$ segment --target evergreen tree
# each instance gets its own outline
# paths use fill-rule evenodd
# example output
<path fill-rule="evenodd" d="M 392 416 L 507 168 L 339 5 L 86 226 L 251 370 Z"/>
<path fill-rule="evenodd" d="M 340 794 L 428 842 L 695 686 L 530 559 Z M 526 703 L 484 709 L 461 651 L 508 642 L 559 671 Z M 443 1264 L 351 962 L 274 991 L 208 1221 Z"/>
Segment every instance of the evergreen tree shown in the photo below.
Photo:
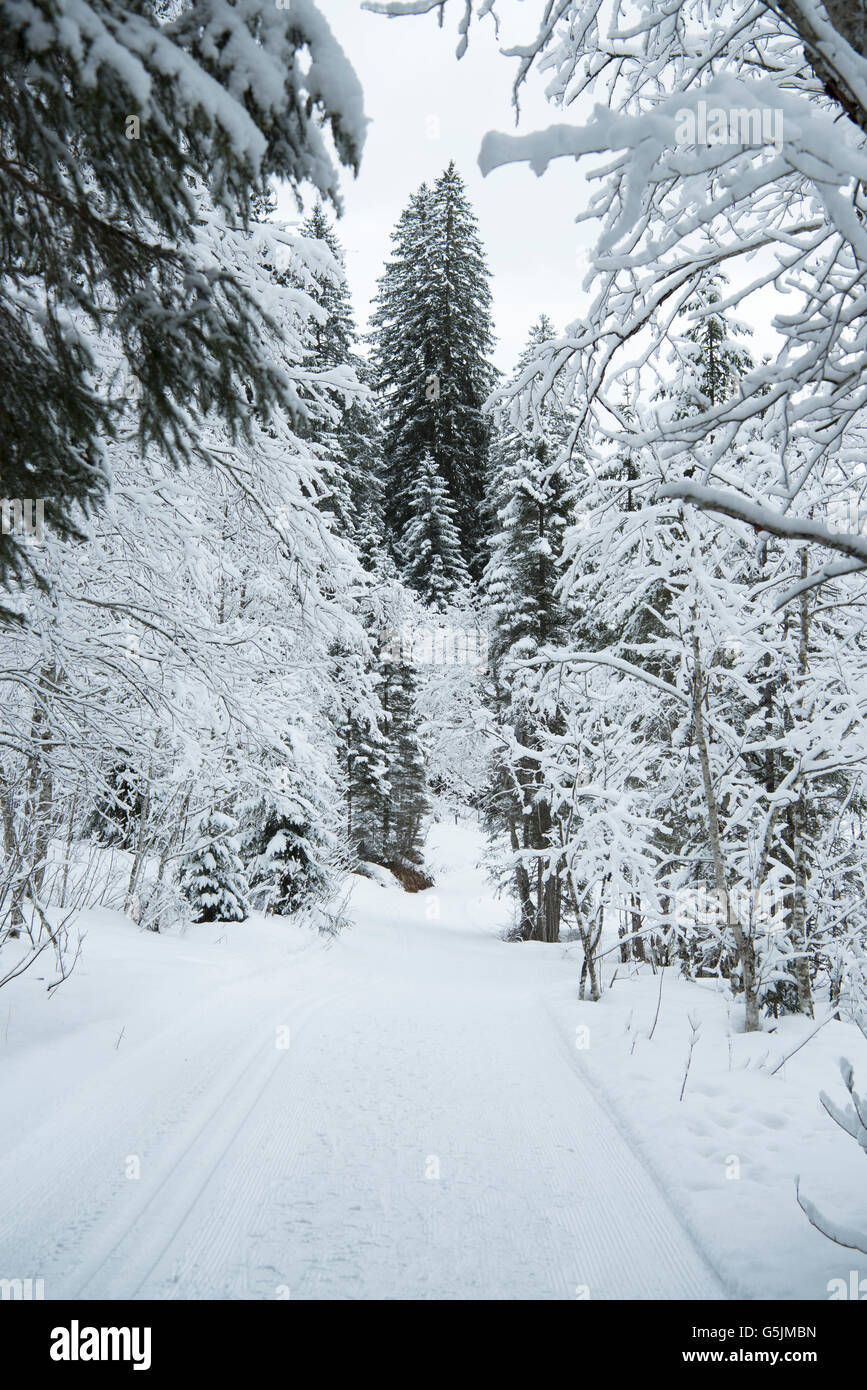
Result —
<path fill-rule="evenodd" d="M 147 787 L 141 774 L 128 760 L 114 763 L 103 775 L 96 800 L 85 827 L 87 833 L 93 836 L 99 844 L 116 846 L 126 849 L 132 848 L 142 813 Z"/>
<path fill-rule="evenodd" d="M 322 206 L 319 202 L 300 228 L 301 235 L 324 244 L 339 269 L 337 276 L 327 265 L 313 272 L 308 291 L 326 316 L 310 320 L 307 332 L 309 360 L 318 368 L 340 367 L 349 360 L 356 337 L 350 294 L 345 274 L 345 261 L 342 247 Z"/>
<path fill-rule="evenodd" d="M 382 544 L 382 465 L 381 434 L 370 397 L 348 400 L 337 385 L 328 389 L 328 414 L 319 411 L 308 427 L 308 434 L 322 449 L 327 458 L 326 476 L 330 492 L 326 507 L 333 517 L 339 534 L 355 542 L 367 567 L 372 563 L 374 550 Z M 306 288 L 326 317 L 310 320 L 307 335 L 305 361 L 316 373 L 345 369 L 366 387 L 369 383 L 369 365 L 356 351 L 357 335 L 346 276 L 343 250 L 320 203 L 301 227 L 301 234 L 326 247 L 338 270 L 337 276 L 328 265 L 314 275 Z"/>
<path fill-rule="evenodd" d="M 387 540 L 394 555 L 409 515 L 405 486 L 419 458 L 432 448 L 434 431 L 431 396 L 435 386 L 434 372 L 435 358 L 427 327 L 430 290 L 428 283 L 429 256 L 425 240 L 429 197 L 429 187 L 423 183 L 402 213 L 392 234 L 393 253 L 379 282 L 371 324 L 371 363 L 383 421 L 384 480 L 386 489 L 384 520 Z"/>
<path fill-rule="evenodd" d="M 367 724 L 355 719 L 348 722 L 344 732 L 344 761 L 346 774 L 347 826 L 348 838 L 353 851 L 361 860 L 383 863 L 387 855 L 383 829 L 391 790 L 388 774 L 389 747 L 384 728 L 386 716 L 380 705 L 378 722 Z"/>
<path fill-rule="evenodd" d="M 418 717 L 416 707 L 417 676 L 408 662 L 403 659 L 384 663 L 381 699 L 385 715 L 388 759 L 388 794 L 383 803 L 382 835 L 385 860 L 399 872 L 406 865 L 421 865 L 424 821 L 429 808 L 423 752 L 418 735 Z"/>
<path fill-rule="evenodd" d="M 404 577 L 430 607 L 442 611 L 465 596 L 469 587 L 469 576 L 462 557 L 455 505 L 431 453 L 425 453 L 408 490 L 410 515 L 400 546 Z"/>
<path fill-rule="evenodd" d="M 290 404 L 286 384 L 265 350 L 267 327 L 260 305 L 230 268 L 218 270 L 203 249 L 201 191 L 207 188 L 224 215 L 242 220 L 271 175 L 296 188 L 313 178 L 325 198 L 337 199 L 336 174 L 318 127 L 329 126 L 341 161 L 356 168 L 363 136 L 360 93 L 354 75 L 315 7 L 276 11 L 271 0 L 253 0 L 242 7 L 187 0 L 169 6 L 130 0 L 91 0 L 76 19 L 59 0 L 0 3 L 0 125 L 3 131 L 3 178 L 0 182 L 0 365 L 4 496 L 15 500 L 43 499 L 47 526 L 61 536 L 80 535 L 82 510 L 92 510 L 109 486 L 104 443 L 114 435 L 122 411 L 135 423 L 142 444 L 158 444 L 173 458 L 190 458 L 196 442 L 192 418 L 216 412 L 238 435 L 248 432 L 250 407 L 264 416 L 278 400 Z M 0 536 L 0 583 L 38 568 L 38 553 L 7 528 Z M 121 359 L 112 378 L 99 373 L 98 342 L 112 342 Z M 309 83 L 304 56 L 315 53 L 311 71 L 330 66 L 328 87 Z"/>
<path fill-rule="evenodd" d="M 359 858 L 384 864 L 403 877 L 406 887 L 421 887 L 417 870 L 408 879 L 404 871 L 422 863 L 422 831 L 428 808 L 425 762 L 420 736 L 417 703 L 417 676 L 406 648 L 406 633 L 412 623 L 402 621 L 413 612 L 406 589 L 395 578 L 392 563 L 387 555 L 380 563 L 377 613 L 368 620 L 375 657 L 370 675 L 377 700 L 374 720 L 351 719 L 346 724 L 344 755 L 348 793 L 348 818 L 352 848 Z"/>
<path fill-rule="evenodd" d="M 184 860 L 180 873 L 180 889 L 192 905 L 194 922 L 235 921 L 241 922 L 247 920 L 249 885 L 239 854 L 235 820 L 221 812 L 213 811 L 204 818 L 199 827 L 199 843 Z"/>
<path fill-rule="evenodd" d="M 326 798 L 328 788 L 313 782 L 314 768 L 284 768 L 275 774 L 271 793 L 258 801 L 245 819 L 249 826 L 243 842 L 244 856 L 247 863 L 251 889 L 266 912 L 287 916 L 324 899 L 332 887 L 338 854 Z M 324 781 L 325 769 L 319 768 L 319 781 Z"/>
<path fill-rule="evenodd" d="M 535 690 L 541 671 L 532 665 L 549 647 L 561 644 L 568 634 L 568 615 L 557 595 L 563 541 L 574 498 L 574 469 L 567 450 L 570 421 L 555 393 L 549 394 L 541 408 L 524 408 L 510 421 L 495 446 L 491 488 L 498 529 L 490 541 L 491 555 L 482 580 L 490 615 L 495 714 L 503 736 L 495 758 L 487 800 L 489 826 L 498 837 L 506 830 L 512 846 L 515 883 L 520 909 L 520 936 L 544 940 L 559 939 L 560 887 L 556 879 L 541 877 L 533 853 L 553 847 L 553 813 L 543 790 L 542 766 L 536 754 L 543 731 L 555 733 L 561 722 L 558 708 L 536 703 Z M 533 328 L 514 375 L 516 381 L 537 356 L 539 345 L 554 335 L 553 325 L 544 315 Z"/>
<path fill-rule="evenodd" d="M 740 381 L 755 365 L 752 357 L 742 340 L 749 336 L 750 330 L 717 307 L 722 301 L 727 282 L 724 272 L 716 268 L 703 276 L 694 294 L 683 307 L 686 313 L 697 316 L 679 343 L 679 350 L 686 360 L 687 368 L 677 393 L 680 409 L 684 415 L 699 413 L 723 402 L 736 393 Z"/>
<path fill-rule="evenodd" d="M 251 850 L 259 846 L 251 872 L 251 886 L 253 890 L 264 889 L 264 910 L 279 916 L 287 916 L 326 896 L 331 876 L 325 863 L 315 829 L 311 823 L 282 814 L 272 807 L 266 811 L 257 836 L 248 843 Z"/>
<path fill-rule="evenodd" d="M 372 389 L 371 366 L 366 360 L 353 353 L 351 360 L 357 379 L 369 390 L 366 399 L 352 401 L 344 415 L 341 438 L 353 515 L 353 540 L 364 568 L 371 573 L 381 566 L 385 545 L 385 504 L 383 430 Z"/>
<path fill-rule="evenodd" d="M 373 361 L 385 415 L 386 521 L 397 556 L 409 523 L 415 519 L 413 479 L 427 453 L 433 459 L 458 514 L 461 549 L 465 564 L 477 577 L 483 562 L 482 509 L 490 427 L 481 410 L 496 378 L 489 357 L 493 343 L 489 273 L 463 182 L 452 163 L 431 188 L 423 184 L 402 214 L 393 235 L 393 256 L 381 278 L 373 317 Z"/>
<path fill-rule="evenodd" d="M 509 422 L 497 443 L 490 491 L 496 509 L 498 530 L 492 538 L 484 583 L 494 622 L 494 660 L 501 661 L 510 653 L 526 660 L 534 657 L 540 649 L 564 640 L 566 613 L 556 596 L 564 535 L 574 503 L 575 469 L 567 454 L 570 420 L 553 392 L 540 410 L 527 408 L 517 420 Z M 515 371 L 516 380 L 537 356 L 539 345 L 554 336 L 553 324 L 543 315 L 533 328 Z"/>

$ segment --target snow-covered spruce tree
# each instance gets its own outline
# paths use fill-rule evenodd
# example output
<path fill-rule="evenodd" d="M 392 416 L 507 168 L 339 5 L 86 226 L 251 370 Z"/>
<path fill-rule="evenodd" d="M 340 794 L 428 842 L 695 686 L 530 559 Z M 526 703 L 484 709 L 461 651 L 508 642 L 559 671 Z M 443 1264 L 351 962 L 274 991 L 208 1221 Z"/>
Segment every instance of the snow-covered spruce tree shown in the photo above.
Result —
<path fill-rule="evenodd" d="M 431 882 L 421 871 L 424 824 L 429 810 L 425 754 L 420 733 L 420 714 L 417 700 L 419 681 L 413 658 L 412 631 L 426 614 L 415 595 L 398 580 L 390 557 L 383 556 L 369 587 L 365 622 L 370 634 L 371 656 L 369 671 L 375 693 L 375 709 L 369 705 L 363 719 L 357 713 L 346 725 L 344 752 L 348 788 L 352 846 L 356 857 L 389 866 L 411 892 Z"/>
<path fill-rule="evenodd" d="M 388 794 L 383 800 L 382 836 L 386 863 L 410 891 L 430 885 L 430 880 L 421 873 L 425 820 L 429 809 L 424 758 L 418 734 L 418 713 L 416 705 L 417 675 L 406 660 L 384 660 L 380 696 L 385 718 L 388 761 L 387 766 Z"/>
<path fill-rule="evenodd" d="M 392 255 L 379 282 L 371 320 L 371 363 L 383 424 L 385 501 L 384 518 L 386 538 L 394 558 L 409 516 L 406 488 L 412 476 L 411 469 L 434 443 L 433 395 L 439 387 L 435 377 L 436 354 L 427 326 L 432 291 L 428 257 L 429 186 L 422 184 L 404 209 L 392 233 Z"/>
<path fill-rule="evenodd" d="M 408 525 L 416 515 L 412 503 L 412 483 L 421 461 L 430 453 L 456 507 L 464 562 L 477 577 L 483 563 L 482 506 L 490 430 L 482 409 L 496 378 L 489 359 L 493 342 L 488 269 L 461 177 L 452 163 L 432 186 L 422 185 L 403 213 L 393 234 L 393 255 L 379 284 L 372 324 L 372 359 L 385 421 L 386 520 L 396 555 Z"/>
<path fill-rule="evenodd" d="M 679 413 L 686 417 L 719 405 L 737 394 L 741 381 L 755 365 L 745 341 L 751 336 L 751 329 L 720 306 L 729 287 L 728 279 L 719 267 L 713 267 L 698 280 L 694 295 L 683 305 L 683 314 L 690 324 L 681 337 L 673 339 L 670 359 L 673 374 L 678 383 L 675 392 Z"/>
<path fill-rule="evenodd" d="M 388 778 L 389 752 L 386 715 L 381 698 L 383 679 L 379 658 L 379 633 L 389 620 L 389 596 L 400 589 L 389 557 L 376 547 L 371 554 L 371 572 L 360 602 L 360 616 L 368 641 L 359 659 L 357 677 L 370 692 L 366 705 L 357 700 L 344 708 L 338 721 L 341 734 L 340 759 L 344 785 L 346 838 L 353 859 L 384 864 L 386 855 L 384 832 L 385 810 L 391 790 Z"/>
<path fill-rule="evenodd" d="M 299 229 L 310 244 L 305 271 L 300 283 L 316 308 L 304 327 L 304 363 L 312 371 L 313 388 L 298 387 L 310 411 L 301 431 L 316 447 L 328 493 L 319 504 L 332 518 L 338 534 L 354 543 L 367 570 L 375 566 L 375 555 L 383 546 L 382 431 L 370 387 L 371 365 L 356 351 L 358 339 L 346 275 L 343 249 L 320 202 Z M 346 390 L 347 378 L 354 387 L 350 395 Z"/>
<path fill-rule="evenodd" d="M 270 791 L 253 805 L 245 818 L 249 826 L 243 841 L 243 850 L 254 900 L 266 913 L 287 916 L 326 900 L 332 890 L 336 863 L 334 826 L 329 826 L 326 818 L 333 813 L 335 796 L 327 797 L 327 789 L 308 780 L 301 785 L 297 760 L 295 766 L 275 773 Z"/>
<path fill-rule="evenodd" d="M 561 642 L 567 623 L 566 608 L 556 595 L 564 534 L 574 508 L 577 466 L 570 454 L 570 437 L 573 420 L 553 392 L 540 411 L 524 411 L 519 405 L 503 419 L 497 439 L 489 483 L 491 503 L 496 514 L 496 531 L 489 543 L 490 556 L 485 573 L 485 592 L 494 620 L 494 659 L 500 663 L 506 653 L 531 661 L 546 646 Z M 553 324 L 543 315 L 532 329 L 513 378 L 520 379 L 537 356 L 539 345 L 554 335 Z"/>
<path fill-rule="evenodd" d="M 366 398 L 353 400 L 344 413 L 340 439 L 345 466 L 352 512 L 352 539 L 364 569 L 371 574 L 376 571 L 385 553 L 385 526 L 383 430 L 372 391 L 371 366 L 365 359 L 352 355 L 356 378 L 370 392 Z"/>
<path fill-rule="evenodd" d="M 136 828 L 143 816 L 147 785 L 139 770 L 132 766 L 127 753 L 124 760 L 112 764 L 104 773 L 99 783 L 96 798 L 85 829 L 100 843 L 130 849 L 134 846 Z"/>
<path fill-rule="evenodd" d="M 248 904 L 249 887 L 238 849 L 237 824 L 229 815 L 213 810 L 200 823 L 196 844 L 183 861 L 180 872 L 181 889 L 190 904 L 195 922 L 244 922 L 249 915 Z"/>
<path fill-rule="evenodd" d="M 381 721 L 372 726 L 355 721 L 346 728 L 344 755 L 346 771 L 347 832 L 355 858 L 389 867 L 410 892 L 430 885 L 430 879 L 422 872 L 424 827 L 429 805 L 425 759 L 418 734 L 417 677 L 411 666 L 399 660 L 388 661 L 382 666 L 376 688 L 381 704 Z"/>
<path fill-rule="evenodd" d="M 224 0 L 182 0 L 170 6 L 91 0 L 73 11 L 60 0 L 2 0 L 0 7 L 0 120 L 3 136 L 0 218 L 4 247 L 0 292 L 0 395 L 4 401 L 4 494 L 16 500 L 44 499 L 46 524 L 60 535 L 81 535 L 82 514 L 104 496 L 110 471 L 105 449 L 119 422 L 118 388 L 99 378 L 98 342 L 110 333 L 125 369 L 114 379 L 128 396 L 128 376 L 136 377 L 134 421 L 142 446 L 158 446 L 176 460 L 189 459 L 197 444 L 194 416 L 220 415 L 235 437 L 248 432 L 251 413 L 265 415 L 279 402 L 291 406 L 290 392 L 265 345 L 268 326 L 229 265 L 217 270 L 202 260 L 196 188 L 207 187 L 228 217 L 244 218 L 252 196 L 274 175 L 296 189 L 312 180 L 324 198 L 337 199 L 337 175 L 324 133 L 329 130 L 339 162 L 357 168 L 363 137 L 362 98 L 355 76 L 313 2 L 287 9 L 259 0 L 240 6 Z M 0 583 L 33 570 L 40 553 L 6 532 L 0 536 Z"/>
<path fill-rule="evenodd" d="M 468 594 L 470 579 L 462 554 L 456 507 L 434 458 L 428 451 L 417 465 L 407 490 L 409 517 L 398 550 L 405 580 L 431 609 L 442 612 L 454 603 L 458 603 Z"/>
<path fill-rule="evenodd" d="M 382 862 L 386 856 L 384 833 L 385 810 L 391 791 L 388 775 L 388 743 L 380 722 L 364 723 L 356 719 L 345 725 L 343 755 L 346 777 L 347 837 L 355 855 L 365 861 Z M 383 711 L 381 722 L 386 722 Z"/>
<path fill-rule="evenodd" d="M 299 228 L 300 235 L 318 243 L 322 243 L 330 255 L 332 264 L 324 264 L 313 271 L 314 286 L 310 289 L 311 297 L 323 312 L 311 320 L 307 336 L 307 344 L 310 363 L 321 369 L 343 365 L 349 361 L 356 338 L 350 295 L 345 275 L 344 253 L 333 227 L 322 206 L 320 202 Z M 335 275 L 335 267 L 340 273 Z"/>
<path fill-rule="evenodd" d="M 571 422 L 553 394 L 541 411 L 527 414 L 516 408 L 496 444 L 492 468 L 492 495 L 498 527 L 490 543 L 490 558 L 482 580 L 491 624 L 491 656 L 497 743 L 488 798 L 488 822 L 495 835 L 508 834 L 520 914 L 521 937 L 555 942 L 560 936 L 561 886 L 556 870 L 543 857 L 557 841 L 538 752 L 544 728 L 555 734 L 563 724 L 558 702 L 538 701 L 538 682 L 547 653 L 565 642 L 569 628 L 567 611 L 557 595 L 563 540 L 574 496 L 575 470 L 567 449 Z M 520 379 L 543 342 L 553 335 L 553 326 L 544 316 L 534 327 L 515 374 Z"/>
<path fill-rule="evenodd" d="M 320 203 L 301 225 L 300 233 L 312 243 L 311 253 L 323 256 L 321 262 L 315 265 L 305 287 L 318 311 L 307 319 L 304 332 L 304 364 L 316 374 L 317 386 L 313 394 L 302 390 L 302 397 L 314 397 L 315 401 L 303 429 L 322 453 L 322 473 L 329 492 L 321 505 L 333 518 L 336 530 L 344 537 L 352 537 L 355 529 L 355 505 L 350 477 L 350 464 L 344 449 L 348 411 L 361 409 L 360 399 L 349 400 L 338 384 L 322 394 L 322 373 L 346 368 L 354 372 L 353 347 L 356 337 L 342 248 L 322 207 Z"/>

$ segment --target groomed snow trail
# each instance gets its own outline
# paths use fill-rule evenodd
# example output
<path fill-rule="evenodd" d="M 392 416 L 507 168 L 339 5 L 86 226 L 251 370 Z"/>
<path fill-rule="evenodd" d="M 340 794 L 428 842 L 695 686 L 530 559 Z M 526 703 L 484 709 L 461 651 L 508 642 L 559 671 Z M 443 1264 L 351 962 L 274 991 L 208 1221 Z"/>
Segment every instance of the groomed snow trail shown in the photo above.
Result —
<path fill-rule="evenodd" d="M 219 988 L 200 1009 L 187 1011 L 132 1054 L 122 1075 L 95 1078 L 0 1157 L 0 1256 L 5 1272 L 44 1277 L 48 1298 L 606 1299 L 726 1297 L 719 1283 L 662 1193 L 582 1077 L 580 1056 L 549 1015 L 546 1000 L 574 983 L 560 949 L 503 944 L 479 918 L 492 912 L 470 863 L 442 875 L 435 894 L 408 895 L 359 880 L 353 893 L 354 926 L 333 944 Z M 129 1157 L 138 1158 L 140 1177 L 128 1177 Z"/>

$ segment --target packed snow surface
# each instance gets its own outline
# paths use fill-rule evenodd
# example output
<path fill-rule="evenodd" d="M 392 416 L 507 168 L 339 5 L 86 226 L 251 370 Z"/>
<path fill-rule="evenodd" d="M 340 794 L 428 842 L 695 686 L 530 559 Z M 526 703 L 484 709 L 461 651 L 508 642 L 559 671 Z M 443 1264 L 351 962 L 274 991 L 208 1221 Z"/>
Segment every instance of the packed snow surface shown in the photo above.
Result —
<path fill-rule="evenodd" d="M 179 937 L 144 934 L 116 912 L 90 913 L 83 956 L 71 979 L 50 998 L 32 974 L 2 992 L 0 1012 L 0 1277 L 44 1279 L 46 1298 L 570 1299 L 768 1297 L 827 1298 L 826 1283 L 867 1261 L 832 1245 L 811 1228 L 794 1202 L 794 1172 L 823 1207 L 862 1191 L 857 1149 L 817 1107 L 818 1088 L 834 1089 L 841 1038 L 858 1064 L 857 1031 L 834 1023 L 775 1076 L 769 1067 L 810 1031 L 804 1019 L 788 1034 L 726 1040 L 727 998 L 670 977 L 651 1039 L 659 980 L 609 965 L 601 1004 L 577 1003 L 575 949 L 501 941 L 510 908 L 486 887 L 480 833 L 466 824 L 435 826 L 430 849 L 438 887 L 418 895 L 358 876 L 353 883 L 349 929 L 329 940 L 276 918 L 194 927 Z M 686 1015 L 706 1005 L 684 1097 L 679 1099 L 689 1035 Z"/>

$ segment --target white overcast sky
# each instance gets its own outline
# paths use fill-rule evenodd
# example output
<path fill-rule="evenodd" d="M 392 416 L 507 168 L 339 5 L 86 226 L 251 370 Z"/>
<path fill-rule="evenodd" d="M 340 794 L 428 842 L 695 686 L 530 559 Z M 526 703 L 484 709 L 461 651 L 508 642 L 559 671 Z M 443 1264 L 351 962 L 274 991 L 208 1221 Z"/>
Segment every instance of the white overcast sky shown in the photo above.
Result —
<path fill-rule="evenodd" d="M 597 223 L 574 221 L 588 200 L 588 186 L 575 160 L 555 159 L 540 179 L 524 164 L 508 165 L 483 178 L 476 163 L 482 139 L 488 130 L 515 131 L 511 93 L 515 62 L 503 56 L 498 48 L 534 37 L 536 18 L 533 6 L 515 5 L 516 29 L 496 39 L 491 23 L 473 24 L 468 52 L 459 62 L 456 57 L 458 6 L 447 7 L 444 27 L 440 29 L 435 15 L 391 19 L 362 10 L 360 0 L 316 0 L 361 81 L 369 123 L 359 179 L 344 171 L 342 183 L 345 211 L 336 229 L 346 253 L 347 270 L 358 326 L 365 331 L 377 280 L 391 251 L 390 234 L 411 193 L 423 182 L 436 178 L 453 158 L 465 181 L 492 272 L 497 366 L 510 372 L 533 324 L 543 311 L 560 331 L 579 318 L 588 298 L 581 285 L 586 273 L 585 251 L 597 235 Z M 753 354 L 773 353 L 778 341 L 769 321 L 781 306 L 777 296 L 764 291 L 744 302 L 737 316 L 753 326 Z M 522 90 L 520 132 L 536 130 L 564 120 L 564 114 L 545 100 L 543 79 L 534 73 Z M 295 221 L 295 204 L 288 193 L 278 203 L 279 216 Z M 592 102 L 571 107 L 566 119 L 580 124 Z"/>
<path fill-rule="evenodd" d="M 360 176 L 343 175 L 345 212 L 336 229 L 345 248 L 349 281 L 359 326 L 366 327 L 372 297 L 390 249 L 390 233 L 410 195 L 421 183 L 437 177 L 453 158 L 467 186 L 492 273 L 498 366 L 510 371 L 539 313 L 546 312 L 560 331 L 579 314 L 585 298 L 579 287 L 586 269 L 579 249 L 591 240 L 593 224 L 575 225 L 574 218 L 586 199 L 586 185 L 574 161 L 557 160 L 540 179 L 525 166 L 508 166 L 482 178 L 476 162 L 482 138 L 489 129 L 514 131 L 514 113 L 510 101 L 514 61 L 500 55 L 491 24 L 473 27 L 468 54 L 456 61 L 456 11 L 440 30 L 435 15 L 393 20 L 361 10 L 360 0 L 317 0 L 362 82 L 369 124 Z M 522 98 L 521 130 L 534 130 L 562 118 L 545 102 L 539 80 Z M 533 13 L 521 6 L 522 32 L 532 25 Z M 291 199 L 280 200 L 280 215 L 294 216 Z"/>

